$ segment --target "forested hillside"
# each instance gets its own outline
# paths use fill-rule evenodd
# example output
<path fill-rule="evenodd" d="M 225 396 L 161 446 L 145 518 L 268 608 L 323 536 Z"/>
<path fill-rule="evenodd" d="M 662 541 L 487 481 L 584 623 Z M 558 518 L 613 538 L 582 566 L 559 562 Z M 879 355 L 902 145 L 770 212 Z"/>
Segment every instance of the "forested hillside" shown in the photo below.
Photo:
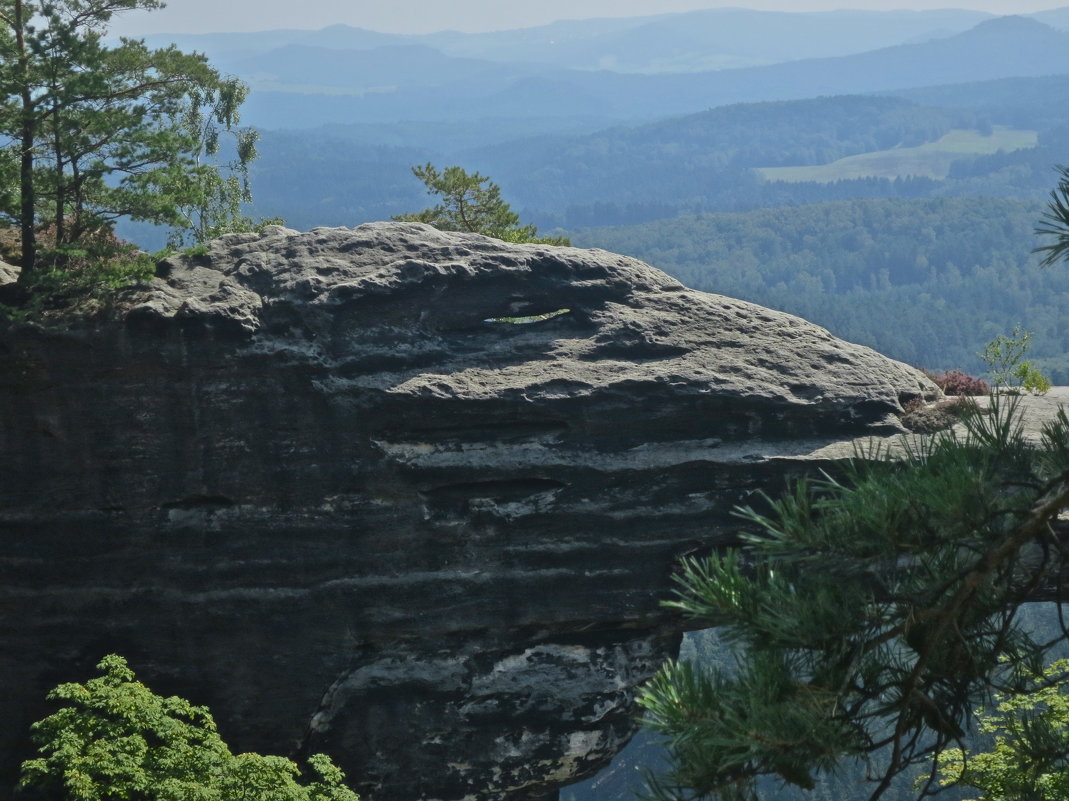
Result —
<path fill-rule="evenodd" d="M 614 129 L 582 137 L 555 137 L 530 142 L 522 149 L 509 144 L 486 148 L 470 157 L 481 167 L 520 189 L 520 202 L 532 210 L 566 209 L 563 224 L 572 225 L 579 207 L 610 201 L 618 207 L 666 206 L 678 209 L 715 208 L 744 201 L 747 184 L 763 184 L 758 176 L 746 173 L 747 168 L 792 165 L 818 165 L 856 154 L 933 141 L 954 128 L 973 128 L 982 123 L 968 110 L 945 111 L 896 98 L 845 96 L 800 101 L 736 104 L 638 127 Z"/>
<path fill-rule="evenodd" d="M 491 176 L 503 187 L 507 200 L 541 228 L 623 225 L 706 211 L 733 211 L 862 197 L 991 196 L 1042 199 L 1051 187 L 1052 168 L 1069 153 L 1069 103 L 1050 102 L 1069 93 L 1069 76 L 1002 82 L 982 82 L 961 87 L 973 105 L 928 103 L 901 97 L 841 96 L 803 100 L 730 105 L 647 124 L 590 131 L 591 120 L 574 116 L 571 134 L 552 133 L 558 121 L 506 118 L 489 123 L 475 120 L 430 125 L 413 122 L 378 125 L 328 126 L 312 131 L 263 131 L 260 160 L 253 166 L 257 213 L 287 217 L 295 227 L 356 224 L 413 209 L 422 203 L 421 186 L 409 176 L 413 163 L 458 164 Z M 883 151 L 891 167 L 874 176 L 831 182 L 766 181 L 757 169 L 827 164 L 849 156 Z M 965 147 L 949 155 L 949 171 L 941 181 L 913 176 L 908 161 L 895 162 L 895 154 L 958 131 L 973 132 L 976 153 Z M 1037 147 L 1000 152 L 984 143 L 997 126 L 1033 137 Z"/>
<path fill-rule="evenodd" d="M 976 354 L 985 342 L 1021 323 L 1035 334 L 1034 357 L 1057 383 L 1069 383 L 1069 270 L 1062 267 L 1040 269 L 1031 251 L 1036 242 L 1032 230 L 1041 210 L 1036 202 L 982 198 L 941 199 L 865 199 L 731 213 L 697 215 L 625 227 L 590 229 L 573 233 L 574 243 L 631 254 L 671 273 L 689 286 L 754 301 L 819 323 L 845 339 L 863 343 L 900 360 L 930 368 L 982 369 Z"/>

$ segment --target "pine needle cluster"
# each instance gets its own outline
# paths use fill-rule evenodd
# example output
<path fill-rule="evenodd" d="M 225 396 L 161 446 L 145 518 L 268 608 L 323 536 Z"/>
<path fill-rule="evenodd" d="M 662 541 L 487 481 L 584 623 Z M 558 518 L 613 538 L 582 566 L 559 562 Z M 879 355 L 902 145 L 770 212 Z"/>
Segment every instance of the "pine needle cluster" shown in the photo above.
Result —
<path fill-rule="evenodd" d="M 813 788 L 816 774 L 851 756 L 867 760 L 876 800 L 896 775 L 921 763 L 932 772 L 935 756 L 960 742 L 974 706 L 993 691 L 1011 695 L 1027 691 L 1052 643 L 1035 641 L 1018 623 L 1020 606 L 1044 593 L 1055 593 L 1067 557 L 1052 525 L 1058 513 L 1069 504 L 1069 420 L 1063 412 L 1043 430 L 1039 444 L 1025 439 L 1014 399 L 994 397 L 989 412 L 968 414 L 962 432 L 953 430 L 904 442 L 904 454 L 873 448 L 858 454 L 839 476 L 801 482 L 761 513 L 749 509 L 738 512 L 751 525 L 739 548 L 683 562 L 671 606 L 702 625 L 716 628 L 733 653 L 735 668 L 702 670 L 684 663 L 670 663 L 647 685 L 641 698 L 648 724 L 665 737 L 671 759 L 668 772 L 651 780 L 651 795 L 663 801 L 756 799 L 758 776 L 772 776 L 797 787 Z"/>

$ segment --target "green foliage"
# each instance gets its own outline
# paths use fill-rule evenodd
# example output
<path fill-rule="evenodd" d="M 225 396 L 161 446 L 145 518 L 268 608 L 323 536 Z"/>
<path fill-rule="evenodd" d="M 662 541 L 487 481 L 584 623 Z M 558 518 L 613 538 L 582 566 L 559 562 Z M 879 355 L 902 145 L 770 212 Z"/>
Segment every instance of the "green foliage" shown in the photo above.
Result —
<path fill-rule="evenodd" d="M 995 694 L 995 709 L 980 709 L 977 713 L 977 728 L 982 733 L 994 737 L 994 746 L 989 750 L 971 753 L 959 748 L 948 749 L 938 756 L 943 785 L 955 784 L 983 791 L 976 801 L 1028 801 L 1069 798 L 1069 661 L 1060 659 L 1047 668 L 1028 692 L 1018 695 Z"/>
<path fill-rule="evenodd" d="M 207 243 L 202 242 L 184 248 L 180 251 L 183 255 L 191 257 L 205 256 L 208 254 L 209 250 Z"/>
<path fill-rule="evenodd" d="M 1016 371 L 1031 344 L 1032 336 L 1031 332 L 1024 331 L 1018 323 L 1010 336 L 1001 335 L 990 341 L 979 355 L 987 366 L 996 388 L 1007 386 L 1015 376 Z"/>
<path fill-rule="evenodd" d="M 237 129 L 240 108 L 248 95 L 248 86 L 228 78 L 215 93 L 198 88 L 192 91 L 181 117 L 180 124 L 190 141 L 195 143 L 192 155 L 196 167 L 192 187 L 194 193 L 176 206 L 180 222 L 173 230 L 168 241 L 169 247 L 180 248 L 188 242 L 202 243 L 226 234 L 262 230 L 266 225 L 285 224 L 281 217 L 254 219 L 242 214 L 242 204 L 251 203 L 252 197 L 249 180 L 249 164 L 258 157 L 257 146 L 260 135 L 255 129 Z M 212 162 L 220 153 L 223 134 L 229 134 L 232 140 L 232 157 L 222 164 Z"/>
<path fill-rule="evenodd" d="M 21 283 L 31 284 L 37 264 L 37 234 L 50 228 L 56 248 L 62 249 L 109 231 L 120 216 L 188 230 L 196 240 L 246 224 L 239 212 L 240 203 L 249 200 L 247 166 L 256 157 L 255 132 L 238 128 L 238 110 L 248 91 L 237 79 L 223 77 L 199 54 L 185 54 L 173 47 L 151 50 L 141 41 L 123 39 L 117 46 L 106 43 L 107 26 L 115 13 L 161 7 L 159 0 L 0 0 L 0 134 L 10 142 L 0 162 L 0 179 L 16 180 L 18 192 L 0 193 L 0 209 L 18 223 L 22 237 Z M 232 157 L 218 161 L 223 133 L 233 137 Z"/>
<path fill-rule="evenodd" d="M 1045 428 L 1038 447 L 1024 439 L 1013 398 L 993 396 L 990 414 L 966 414 L 964 435 L 948 429 L 920 442 L 904 439 L 897 448 L 862 452 L 839 477 L 800 483 L 763 513 L 745 509 L 739 514 L 754 527 L 742 536 L 744 549 L 684 560 L 675 601 L 668 603 L 700 626 L 717 626 L 737 665 L 732 671 L 667 665 L 645 689 L 640 701 L 647 711 L 647 723 L 664 736 L 670 753 L 670 770 L 651 785 L 656 798 L 752 799 L 759 776 L 775 776 L 791 786 L 811 787 L 815 774 L 851 756 L 869 759 L 876 799 L 896 777 L 957 742 L 977 701 L 994 686 L 1011 695 L 1026 691 L 1050 644 L 1033 640 L 1018 623 L 1018 613 L 1029 592 L 1065 568 L 1065 555 L 1050 543 L 1049 522 L 1069 504 L 1069 420 L 1063 412 Z"/>
<path fill-rule="evenodd" d="M 38 319 L 49 311 L 91 301 L 89 305 L 83 305 L 83 309 L 91 309 L 97 303 L 105 300 L 112 290 L 149 281 L 155 276 L 155 264 L 163 254 L 151 254 L 139 250 L 134 246 L 113 241 L 103 242 L 97 240 L 40 251 L 40 263 L 27 287 L 27 297 L 16 305 L 0 304 L 0 318 L 16 321 L 25 321 Z"/>
<path fill-rule="evenodd" d="M 107 300 L 112 291 L 119 288 L 150 281 L 155 275 L 156 263 L 165 253 L 152 254 L 139 250 L 136 246 L 122 242 L 102 231 L 95 236 L 87 237 L 77 244 L 55 245 L 50 238 L 43 243 L 51 246 L 38 250 L 38 265 L 26 286 L 27 295 L 14 305 L 0 304 L 0 318 L 17 321 L 40 319 L 51 310 L 80 306 L 82 311 L 91 311 Z"/>
<path fill-rule="evenodd" d="M 80 295 L 98 289 L 114 289 L 148 281 L 155 276 L 156 256 L 138 250 L 133 246 L 118 246 L 101 255 L 95 248 L 81 248 L 69 246 L 57 251 L 47 251 L 43 254 L 48 261 L 62 263 L 62 267 L 50 267 L 35 274 L 33 286 L 36 294 L 46 298 L 60 293 Z"/>
<path fill-rule="evenodd" d="M 49 699 L 64 704 L 60 710 L 33 725 L 31 734 L 41 756 L 23 763 L 21 786 L 40 787 L 72 801 L 106 801 L 128 799 L 143 801 L 228 801 L 239 798 L 249 801 L 358 801 L 359 796 L 345 787 L 343 773 L 323 754 L 308 759 L 313 778 L 305 784 L 298 783 L 299 767 L 286 758 L 249 753 L 233 755 L 220 737 L 209 711 L 178 697 L 159 697 L 137 680 L 123 658 L 109 654 L 97 666 L 103 674 L 82 684 L 61 684 L 49 693 Z"/>
<path fill-rule="evenodd" d="M 1055 189 L 1051 191 L 1047 207 L 1040 222 L 1035 228 L 1036 235 L 1053 237 L 1054 241 L 1035 248 L 1034 252 L 1043 254 L 1042 264 L 1047 267 L 1069 259 L 1069 168 L 1059 165 L 1057 169 L 1059 173 L 1059 179 Z"/>
<path fill-rule="evenodd" d="M 1012 373 L 1024 392 L 1041 395 L 1046 394 L 1052 387 L 1052 382 L 1028 361 L 1022 361 Z"/>
<path fill-rule="evenodd" d="M 17 219 L 18 213 L 18 196 L 19 162 L 16 154 L 12 148 L 0 148 L 0 219 Z"/>
<path fill-rule="evenodd" d="M 1023 330 L 1018 323 L 1010 336 L 1000 335 L 987 344 L 979 356 L 987 365 L 996 389 L 1008 387 L 1035 394 L 1044 394 L 1051 389 L 1051 382 L 1031 362 L 1022 360 L 1031 345 L 1032 333 Z"/>
<path fill-rule="evenodd" d="M 469 174 L 459 166 L 448 166 L 441 172 L 431 163 L 412 168 L 413 174 L 426 184 L 429 194 L 443 198 L 438 205 L 414 214 L 396 215 L 393 220 L 428 223 L 441 230 L 479 233 L 513 243 L 536 243 L 568 246 L 569 240 L 559 237 L 537 237 L 537 227 L 530 225 L 520 225 L 519 216 L 501 199 L 499 186 L 477 172 Z"/>

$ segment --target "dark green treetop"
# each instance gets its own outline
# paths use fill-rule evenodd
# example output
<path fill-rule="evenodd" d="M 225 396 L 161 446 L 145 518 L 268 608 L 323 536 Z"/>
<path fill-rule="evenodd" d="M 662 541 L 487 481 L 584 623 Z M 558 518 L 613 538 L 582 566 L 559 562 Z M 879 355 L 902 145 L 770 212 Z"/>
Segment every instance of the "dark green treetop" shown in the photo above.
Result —
<path fill-rule="evenodd" d="M 518 216 L 502 198 L 499 186 L 477 172 L 469 174 L 460 166 L 450 166 L 440 171 L 432 163 L 412 168 L 414 175 L 426 184 L 429 194 L 441 197 L 441 203 L 417 213 L 394 216 L 394 220 L 428 223 L 441 230 L 479 233 L 509 242 L 566 245 L 570 244 L 568 239 L 561 237 L 538 237 L 536 227 L 532 225 L 521 225 Z"/>

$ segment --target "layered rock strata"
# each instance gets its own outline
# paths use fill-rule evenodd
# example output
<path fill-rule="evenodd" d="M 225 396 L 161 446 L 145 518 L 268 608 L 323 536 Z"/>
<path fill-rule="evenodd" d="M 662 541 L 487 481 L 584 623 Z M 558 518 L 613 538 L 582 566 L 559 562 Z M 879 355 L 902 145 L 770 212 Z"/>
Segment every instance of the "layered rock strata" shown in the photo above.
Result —
<path fill-rule="evenodd" d="M 57 682 L 82 678 L 104 652 L 121 652 L 152 687 L 209 705 L 234 748 L 293 754 L 326 750 L 373 801 L 541 797 L 605 764 L 633 733 L 635 688 L 678 646 L 680 623 L 661 608 L 679 555 L 730 541 L 737 527 L 731 510 L 820 459 L 821 448 L 868 434 L 895 431 L 902 401 L 933 390 L 917 372 L 797 318 L 728 298 L 696 292 L 637 260 L 599 251 L 520 245 L 408 223 L 298 232 L 278 227 L 216 240 L 204 256 L 165 259 L 151 284 L 127 290 L 111 305 L 0 328 L 0 720 L 0 758 L 10 781 L 30 722 L 44 713 L 43 693 Z"/>

